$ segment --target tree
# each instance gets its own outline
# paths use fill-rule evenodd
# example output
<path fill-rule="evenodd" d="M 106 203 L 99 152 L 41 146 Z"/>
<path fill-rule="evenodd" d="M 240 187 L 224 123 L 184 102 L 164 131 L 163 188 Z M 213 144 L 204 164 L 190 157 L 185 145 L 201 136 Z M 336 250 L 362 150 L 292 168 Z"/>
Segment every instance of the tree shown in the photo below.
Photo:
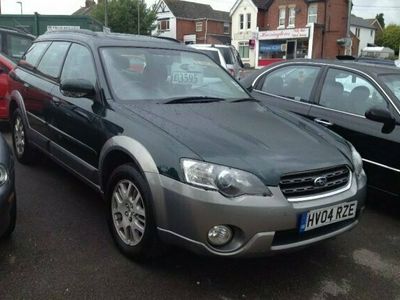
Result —
<path fill-rule="evenodd" d="M 155 26 L 154 25 L 156 18 L 156 11 L 152 8 L 148 8 L 144 0 L 108 0 L 108 27 L 110 27 L 113 32 L 137 34 L 139 32 L 143 35 L 150 35 Z M 92 16 L 97 20 L 104 23 L 105 9 L 105 5 L 104 0 L 98 2 L 98 3 L 92 12 Z M 139 8 L 140 31 L 138 31 L 138 6 Z"/>
<path fill-rule="evenodd" d="M 397 55 L 399 54 L 400 40 L 400 25 L 390 24 L 384 30 L 381 39 L 381 45 L 385 47 L 388 47 L 392 49 L 396 52 L 396 56 Z"/>
<path fill-rule="evenodd" d="M 385 24 L 384 15 L 383 13 L 380 13 L 376 15 L 376 18 L 380 24 L 383 30 L 385 28 Z"/>

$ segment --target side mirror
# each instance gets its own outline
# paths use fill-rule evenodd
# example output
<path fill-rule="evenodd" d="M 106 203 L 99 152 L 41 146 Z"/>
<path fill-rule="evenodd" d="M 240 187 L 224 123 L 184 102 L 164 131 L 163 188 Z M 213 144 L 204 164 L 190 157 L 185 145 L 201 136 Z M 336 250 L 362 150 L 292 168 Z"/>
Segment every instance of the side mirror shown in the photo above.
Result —
<path fill-rule="evenodd" d="M 60 85 L 60 90 L 62 94 L 68 97 L 82 98 L 84 97 L 88 98 L 92 98 L 95 94 L 95 88 L 91 82 L 87 80 L 83 79 L 66 79 L 68 80 L 63 80 Z"/>
<path fill-rule="evenodd" d="M 365 117 L 370 120 L 381 123 L 383 123 L 382 133 L 390 133 L 394 130 L 396 125 L 396 121 L 395 119 L 390 112 L 386 109 L 378 108 L 379 107 L 374 107 L 370 109 L 365 113 Z"/>

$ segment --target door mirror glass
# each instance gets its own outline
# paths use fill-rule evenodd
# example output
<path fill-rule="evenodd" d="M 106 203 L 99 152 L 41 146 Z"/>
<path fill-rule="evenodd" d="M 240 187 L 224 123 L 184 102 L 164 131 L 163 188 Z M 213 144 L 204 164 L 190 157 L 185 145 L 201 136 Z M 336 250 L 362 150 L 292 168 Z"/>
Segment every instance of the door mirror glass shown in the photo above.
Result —
<path fill-rule="evenodd" d="M 95 95 L 95 88 L 91 82 L 87 80 L 83 79 L 66 79 L 61 82 L 60 89 L 62 93 L 62 94 L 68 97 L 80 98 L 84 97 L 91 98 Z"/>
<path fill-rule="evenodd" d="M 383 109 L 379 107 L 374 107 L 370 109 L 365 113 L 365 117 L 370 120 L 381 123 L 383 123 L 384 127 L 383 125 L 382 132 L 385 133 L 389 133 L 393 131 L 396 125 L 396 121 L 390 112 L 389 110 Z"/>

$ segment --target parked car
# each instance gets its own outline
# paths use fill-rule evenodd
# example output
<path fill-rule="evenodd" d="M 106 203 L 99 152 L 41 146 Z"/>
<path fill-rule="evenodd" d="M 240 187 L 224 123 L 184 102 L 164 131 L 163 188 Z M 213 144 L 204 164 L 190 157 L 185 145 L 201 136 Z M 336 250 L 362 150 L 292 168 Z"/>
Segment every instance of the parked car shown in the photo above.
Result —
<path fill-rule="evenodd" d="M 218 64 L 220 65 L 225 69 L 229 71 L 223 55 L 222 54 L 221 50 L 220 50 L 217 48 L 213 47 L 209 47 L 199 46 L 195 44 L 192 44 L 188 46 L 191 47 L 195 49 L 197 49 L 207 55 L 211 58 Z"/>
<path fill-rule="evenodd" d="M 4 139 L 0 133 L 0 239 L 3 239 L 9 237 L 15 229 L 16 219 L 16 201 L 14 173 L 14 161 L 13 157 L 12 152 L 7 143 Z"/>
<path fill-rule="evenodd" d="M 371 57 L 365 57 L 361 56 L 356 58 L 355 57 L 355 62 L 364 63 L 374 64 L 378 65 L 382 65 L 392 67 L 400 67 L 400 66 L 396 60 L 384 59 L 379 59 Z"/>
<path fill-rule="evenodd" d="M 81 31 L 49 33 L 38 38 L 11 74 L 16 86 L 11 95 L 10 111 L 12 115 L 14 153 L 21 163 L 29 163 L 33 158 L 34 150 L 39 149 L 102 194 L 107 202 L 109 227 L 119 249 L 130 258 L 151 257 L 161 241 L 179 245 L 200 253 L 224 256 L 252 256 L 298 248 L 338 235 L 355 227 L 364 208 L 366 180 L 360 156 L 349 143 L 325 129 L 294 115 L 264 106 L 254 99 L 219 66 L 206 55 L 188 47 L 156 38 Z M 131 68 L 132 56 L 145 59 L 144 70 Z"/>
<path fill-rule="evenodd" d="M 210 47 L 214 47 L 221 51 L 225 61 L 227 68 L 227 69 L 231 75 L 237 79 L 241 78 L 244 65 L 237 50 L 236 50 L 234 46 L 229 45 L 209 44 L 196 44 L 196 48 L 200 50 L 200 47 L 204 47 L 208 48 Z"/>
<path fill-rule="evenodd" d="M 5 55 L 1 53 L 0 54 L 0 120 L 8 120 L 9 118 L 8 109 L 9 89 L 10 79 L 8 75 L 10 71 L 11 70 L 16 66 L 15 62 L 10 59 Z"/>
<path fill-rule="evenodd" d="M 276 64 L 253 73 L 241 82 L 249 91 L 256 98 L 271 106 L 277 107 L 296 113 L 312 120 L 334 131 L 352 143 L 360 153 L 363 159 L 370 186 L 393 195 L 400 195 L 400 121 L 400 70 L 396 68 L 350 62 L 301 60 Z"/>
<path fill-rule="evenodd" d="M 0 26 L 0 52 L 6 55 L 16 63 L 22 56 L 30 46 L 35 38 L 36 37 L 16 28 L 3 26 Z"/>

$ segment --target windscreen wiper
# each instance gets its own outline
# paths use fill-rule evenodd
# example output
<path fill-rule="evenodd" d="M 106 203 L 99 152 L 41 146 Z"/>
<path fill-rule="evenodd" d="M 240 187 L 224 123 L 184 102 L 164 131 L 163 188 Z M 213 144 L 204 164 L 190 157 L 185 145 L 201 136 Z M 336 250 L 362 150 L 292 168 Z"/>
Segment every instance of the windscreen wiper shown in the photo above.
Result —
<path fill-rule="evenodd" d="M 172 104 L 191 103 L 207 103 L 225 101 L 225 99 L 223 98 L 214 97 L 206 96 L 192 96 L 190 97 L 180 97 L 168 99 L 162 104 Z"/>
<path fill-rule="evenodd" d="M 260 101 L 254 98 L 243 98 L 239 99 L 236 99 L 231 101 L 231 103 L 247 102 L 260 102 Z"/>

